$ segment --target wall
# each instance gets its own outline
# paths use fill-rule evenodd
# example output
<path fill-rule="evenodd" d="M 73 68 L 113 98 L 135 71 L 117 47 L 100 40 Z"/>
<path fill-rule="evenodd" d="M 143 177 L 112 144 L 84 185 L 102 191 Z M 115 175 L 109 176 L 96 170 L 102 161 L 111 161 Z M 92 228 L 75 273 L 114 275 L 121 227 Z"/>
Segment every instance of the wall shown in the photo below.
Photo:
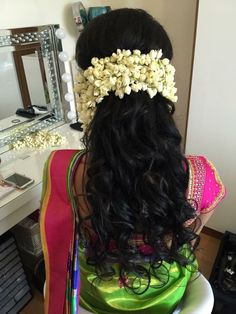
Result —
<path fill-rule="evenodd" d="M 113 9 L 121 7 L 130 7 L 143 8 L 159 19 L 160 22 L 164 25 L 170 36 L 174 47 L 174 64 L 177 70 L 176 77 L 179 99 L 175 117 L 183 137 L 185 136 L 187 112 L 188 104 L 192 59 L 195 19 L 197 0 L 127 0 L 129 1 L 121 0 L 112 1 L 96 0 L 83 0 L 85 7 L 91 6 L 110 5 Z M 73 56 L 77 32 L 72 18 L 71 5 L 73 1 L 63 0 L 1 0 L 0 21 L 0 29 L 48 24 L 58 23 L 65 28 L 68 34 L 67 38 L 63 41 L 64 45 L 64 49 L 68 51 L 71 57 Z"/>
<path fill-rule="evenodd" d="M 1 52 L 0 59 L 0 77 L 1 91 L 5 91 L 0 93 L 0 104 L 2 104 L 0 111 L 0 120 L 5 118 L 15 112 L 18 107 L 23 107 L 17 76 L 14 60 L 10 52 Z M 3 126 L 0 122 L 0 131 Z"/>
<path fill-rule="evenodd" d="M 46 101 L 45 94 L 40 66 L 37 54 L 30 54 L 28 55 L 22 56 L 22 58 L 26 79 L 26 81 L 28 86 L 31 103 L 32 106 L 36 105 L 37 106 L 47 106 Z"/>
<path fill-rule="evenodd" d="M 214 162 L 227 188 L 228 194 L 222 205 L 219 206 L 208 224 L 209 227 L 223 232 L 226 230 L 236 232 L 236 169 L 235 165 L 236 147 L 236 106 L 234 93 L 235 89 L 236 75 L 236 42 L 235 37 L 236 21 L 235 17 L 236 11 L 236 0 L 200 0 L 195 56 L 192 87 L 187 137 L 187 144 L 186 149 L 187 153 L 205 155 Z"/>

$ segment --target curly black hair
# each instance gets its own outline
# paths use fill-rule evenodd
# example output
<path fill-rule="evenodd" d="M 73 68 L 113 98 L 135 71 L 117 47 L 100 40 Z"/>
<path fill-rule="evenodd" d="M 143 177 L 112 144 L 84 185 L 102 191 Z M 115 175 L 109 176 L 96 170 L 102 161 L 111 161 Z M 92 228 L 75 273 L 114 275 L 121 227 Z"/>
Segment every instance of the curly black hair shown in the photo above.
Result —
<path fill-rule="evenodd" d="M 94 265 L 98 276 L 103 278 L 111 276 L 113 272 L 111 260 L 120 264 L 120 278 L 126 287 L 136 293 L 144 293 L 128 285 L 125 279 L 128 273 L 135 273 L 137 277 L 147 278 L 146 291 L 150 284 L 150 277 L 159 267 L 163 260 L 171 263 L 175 261 L 184 266 L 192 263 L 195 259 L 191 242 L 198 237 L 192 229 L 184 226 L 186 220 L 196 217 L 196 211 L 186 197 L 186 192 L 189 178 L 188 163 L 180 148 L 181 136 L 173 120 L 174 104 L 158 93 L 152 100 L 146 92 L 142 91 L 137 93 L 133 92 L 121 99 L 110 93 L 97 107 L 95 115 L 83 138 L 88 155 L 86 192 L 85 196 L 91 211 L 90 217 L 93 229 L 97 235 L 95 240 L 88 240 L 89 252 L 87 263 Z M 164 58 L 172 59 L 173 52 L 171 43 L 165 29 L 150 15 L 141 9 L 119 9 L 100 16 L 91 21 L 79 37 L 76 47 L 76 59 L 80 68 L 85 69 L 90 66 L 92 57 L 104 57 L 109 56 L 118 49 L 138 49 L 143 53 L 147 53 L 153 49 L 162 49 Z M 142 253 L 131 239 L 137 234 L 142 238 L 144 243 L 151 248 L 151 252 L 148 256 Z M 191 253 L 187 258 L 181 254 L 183 245 L 188 245 Z M 115 245 L 115 250 L 110 249 L 111 240 Z M 172 238 L 168 245 L 167 237 Z"/>

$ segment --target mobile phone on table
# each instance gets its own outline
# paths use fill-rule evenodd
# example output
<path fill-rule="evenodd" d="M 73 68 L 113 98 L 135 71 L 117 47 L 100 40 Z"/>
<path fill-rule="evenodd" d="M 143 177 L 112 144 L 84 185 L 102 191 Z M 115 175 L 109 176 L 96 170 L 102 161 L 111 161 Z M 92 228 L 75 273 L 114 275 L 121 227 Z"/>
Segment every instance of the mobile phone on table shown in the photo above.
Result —
<path fill-rule="evenodd" d="M 4 182 L 19 189 L 24 189 L 33 183 L 34 183 L 34 180 L 23 175 L 16 173 L 14 173 L 3 179 L 3 183 Z"/>

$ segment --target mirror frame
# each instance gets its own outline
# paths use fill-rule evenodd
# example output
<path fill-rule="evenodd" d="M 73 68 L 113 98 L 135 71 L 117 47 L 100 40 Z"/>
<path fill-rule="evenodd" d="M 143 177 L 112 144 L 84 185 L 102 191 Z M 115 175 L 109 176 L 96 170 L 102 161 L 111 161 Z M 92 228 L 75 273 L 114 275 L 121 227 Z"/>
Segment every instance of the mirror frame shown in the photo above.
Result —
<path fill-rule="evenodd" d="M 0 30 L 0 54 L 2 46 L 6 52 L 8 47 L 10 51 L 14 51 L 16 46 L 21 46 L 22 50 L 26 44 L 32 44 L 39 43 L 40 45 L 41 53 L 47 65 L 45 69 L 48 78 L 47 83 L 48 85 L 51 111 L 44 115 L 37 116 L 31 121 L 16 125 L 4 130 L 0 130 L 0 148 L 21 139 L 28 134 L 47 128 L 55 127 L 55 124 L 60 125 L 64 123 L 64 109 L 63 111 L 64 104 L 62 86 L 61 75 L 62 71 L 65 71 L 64 63 L 58 61 L 58 54 L 62 49 L 61 40 L 56 37 L 55 33 L 59 26 L 58 24 L 54 24 L 48 25 L 21 28 L 19 33 L 17 29 Z M 33 29 L 37 29 L 37 31 L 29 31 Z"/>

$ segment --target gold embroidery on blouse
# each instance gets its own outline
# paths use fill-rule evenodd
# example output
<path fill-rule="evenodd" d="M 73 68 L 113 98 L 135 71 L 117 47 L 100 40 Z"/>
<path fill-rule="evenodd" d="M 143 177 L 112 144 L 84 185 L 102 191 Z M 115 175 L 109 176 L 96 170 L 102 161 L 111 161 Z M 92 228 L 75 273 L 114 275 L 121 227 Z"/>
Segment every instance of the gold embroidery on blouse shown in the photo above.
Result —
<path fill-rule="evenodd" d="M 207 213 L 215 208 L 217 205 L 223 198 L 225 194 L 225 188 L 223 184 L 219 175 L 214 166 L 210 161 L 206 159 L 206 160 L 214 174 L 216 181 L 219 185 L 219 187 L 220 189 L 218 194 L 214 200 L 208 207 L 203 209 L 201 212 L 202 213 Z"/>
<path fill-rule="evenodd" d="M 195 207 L 196 211 L 199 212 L 201 211 L 201 207 L 204 188 L 205 184 L 206 176 L 206 171 L 202 158 L 198 156 L 188 156 L 189 166 L 189 173 L 190 171 L 189 178 L 189 187 L 188 198 L 190 201 L 193 200 L 196 202 L 196 205 L 194 204 L 191 206 Z"/>
<path fill-rule="evenodd" d="M 193 195 L 193 185 L 194 179 L 193 175 L 194 176 L 192 167 L 192 163 L 191 163 L 190 159 L 186 159 L 188 160 L 189 170 L 189 179 L 188 188 L 187 199 L 191 199 Z"/>

